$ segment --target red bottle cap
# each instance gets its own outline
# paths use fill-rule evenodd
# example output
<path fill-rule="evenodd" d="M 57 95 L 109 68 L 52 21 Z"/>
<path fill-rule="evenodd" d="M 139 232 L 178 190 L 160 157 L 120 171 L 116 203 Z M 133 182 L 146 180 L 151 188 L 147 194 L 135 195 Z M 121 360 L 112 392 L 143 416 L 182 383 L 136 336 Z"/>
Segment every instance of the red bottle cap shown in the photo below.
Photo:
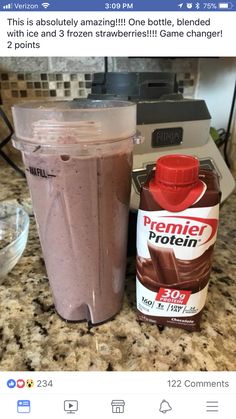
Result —
<path fill-rule="evenodd" d="M 164 156 L 158 159 L 156 165 L 155 182 L 159 182 L 163 183 L 167 185 L 184 186 L 190 185 L 198 181 L 199 163 L 198 159 L 194 157 L 190 156 L 182 155 L 174 154 L 176 155 L 170 155 Z"/>
<path fill-rule="evenodd" d="M 198 159 L 192 156 L 175 154 L 161 157 L 157 161 L 155 175 L 153 179 L 151 180 L 149 185 L 150 191 L 153 197 L 160 206 L 167 211 L 176 212 L 182 211 L 193 205 L 200 197 L 204 191 L 204 184 L 198 179 L 199 167 L 199 163 Z"/>

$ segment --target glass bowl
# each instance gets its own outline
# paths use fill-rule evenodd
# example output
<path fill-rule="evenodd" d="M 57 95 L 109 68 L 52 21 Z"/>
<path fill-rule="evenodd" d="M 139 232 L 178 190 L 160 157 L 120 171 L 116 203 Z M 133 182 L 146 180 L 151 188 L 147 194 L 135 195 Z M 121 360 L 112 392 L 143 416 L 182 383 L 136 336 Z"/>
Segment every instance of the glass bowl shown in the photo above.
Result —
<path fill-rule="evenodd" d="M 13 202 L 2 201 L 0 204 L 0 279 L 6 276 L 13 268 L 16 264 L 20 258 L 26 246 L 28 236 L 29 224 L 29 217 L 25 210 L 16 202 L 12 203 Z"/>

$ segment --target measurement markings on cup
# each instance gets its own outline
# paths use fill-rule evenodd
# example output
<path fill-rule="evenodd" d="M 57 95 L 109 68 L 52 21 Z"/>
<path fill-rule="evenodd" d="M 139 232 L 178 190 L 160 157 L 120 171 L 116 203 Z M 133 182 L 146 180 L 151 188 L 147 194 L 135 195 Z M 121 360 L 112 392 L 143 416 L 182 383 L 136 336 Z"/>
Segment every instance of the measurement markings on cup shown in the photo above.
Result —
<path fill-rule="evenodd" d="M 46 170 L 39 168 L 31 167 L 31 166 L 28 168 L 26 168 L 26 171 L 30 172 L 31 175 L 40 177 L 45 178 L 52 177 L 56 177 L 56 175 L 52 174 L 46 172 Z"/>

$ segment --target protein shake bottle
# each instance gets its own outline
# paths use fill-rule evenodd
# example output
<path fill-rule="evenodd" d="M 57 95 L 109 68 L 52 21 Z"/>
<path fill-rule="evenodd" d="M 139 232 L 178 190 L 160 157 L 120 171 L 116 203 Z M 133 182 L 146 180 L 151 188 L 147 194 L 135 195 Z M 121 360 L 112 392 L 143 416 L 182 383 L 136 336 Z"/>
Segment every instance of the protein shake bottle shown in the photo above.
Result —
<path fill-rule="evenodd" d="M 119 312 L 123 300 L 126 259 L 127 228 L 131 182 L 133 139 L 136 129 L 136 105 L 129 102 L 80 100 L 75 102 L 57 102 L 20 104 L 13 107 L 13 113 L 16 136 L 13 141 L 14 146 L 22 151 L 25 167 L 47 271 L 57 312 L 66 320 L 85 320 L 97 323 L 107 320 Z"/>
<path fill-rule="evenodd" d="M 220 195 L 218 176 L 213 171 L 199 170 L 199 161 L 196 157 L 181 155 L 167 155 L 157 160 L 156 170 L 152 172 L 142 189 L 138 214 L 137 229 L 137 272 L 136 283 L 138 318 L 141 320 L 180 327 L 190 330 L 199 330 L 200 319 L 206 299 L 214 245 L 217 233 Z"/>

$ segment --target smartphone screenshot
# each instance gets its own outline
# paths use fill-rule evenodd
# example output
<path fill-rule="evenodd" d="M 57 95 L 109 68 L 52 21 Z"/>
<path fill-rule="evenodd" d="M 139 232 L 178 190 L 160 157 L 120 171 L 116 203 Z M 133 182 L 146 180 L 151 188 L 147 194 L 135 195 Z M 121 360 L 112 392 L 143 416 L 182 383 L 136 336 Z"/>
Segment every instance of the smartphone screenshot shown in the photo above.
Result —
<path fill-rule="evenodd" d="M 161 0 L 106 1 L 102 0 L 19 1 L 13 2 L 0 0 L 0 417 L 8 419 L 54 417 L 61 419 L 69 417 L 88 419 L 99 417 L 106 419 L 120 418 L 235 419 L 236 369 L 236 202 L 235 187 L 236 165 L 236 95 L 235 0 L 224 2 Z"/>

